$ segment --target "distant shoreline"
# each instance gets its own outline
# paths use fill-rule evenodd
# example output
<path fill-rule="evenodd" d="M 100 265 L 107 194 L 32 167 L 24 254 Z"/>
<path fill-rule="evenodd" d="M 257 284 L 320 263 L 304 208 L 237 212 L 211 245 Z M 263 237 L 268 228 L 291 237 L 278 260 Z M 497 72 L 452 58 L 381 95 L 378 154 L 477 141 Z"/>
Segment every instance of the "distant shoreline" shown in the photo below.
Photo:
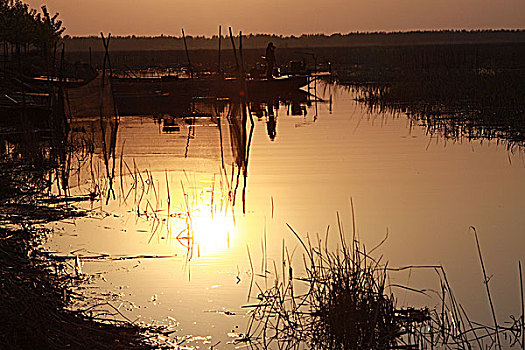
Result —
<path fill-rule="evenodd" d="M 517 29 L 515 30 L 471 30 L 416 31 L 402 32 L 359 32 L 344 34 L 304 34 L 300 36 L 282 36 L 266 34 L 251 34 L 243 35 L 243 47 L 247 49 L 257 49 L 264 48 L 271 40 L 279 48 L 308 48 L 386 46 L 472 44 L 503 43 L 525 43 L 525 29 Z M 182 37 L 161 35 L 156 37 L 138 36 L 112 36 L 111 45 L 111 51 L 161 51 L 184 50 L 184 43 Z M 84 51 L 104 51 L 100 37 L 92 36 L 72 37 L 65 35 L 64 40 L 67 51 L 73 52 Z M 218 49 L 218 35 L 212 37 L 198 36 L 186 36 L 189 50 Z M 222 45 L 226 49 L 231 47 L 230 38 L 223 34 Z M 223 33 L 227 32 L 223 27 Z"/>

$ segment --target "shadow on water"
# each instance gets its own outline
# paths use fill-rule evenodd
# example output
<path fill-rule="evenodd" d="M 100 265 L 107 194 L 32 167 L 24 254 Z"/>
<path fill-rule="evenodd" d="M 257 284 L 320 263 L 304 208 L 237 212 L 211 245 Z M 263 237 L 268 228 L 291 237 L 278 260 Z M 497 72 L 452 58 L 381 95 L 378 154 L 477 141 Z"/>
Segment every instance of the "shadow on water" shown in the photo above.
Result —
<path fill-rule="evenodd" d="M 239 190 L 244 213 L 247 207 L 246 194 L 250 154 L 254 128 L 253 117 L 265 120 L 270 141 L 277 136 L 277 107 L 284 103 L 289 114 L 305 115 L 306 94 L 299 99 L 276 96 L 239 101 L 209 100 L 192 101 L 188 109 L 191 113 L 173 114 L 147 119 L 148 123 L 161 122 L 160 130 L 168 136 L 184 135 L 184 158 L 192 158 L 190 150 L 199 136 L 199 128 L 205 125 L 215 130 L 220 136 L 214 141 L 219 144 L 221 173 L 218 180 L 214 178 L 205 200 L 195 189 L 190 176 L 186 174 L 187 182 L 181 184 L 181 191 L 175 191 L 168 171 L 154 174 L 148 169 L 140 169 L 135 161 L 125 157 L 125 143 L 118 143 L 119 129 L 122 124 L 110 101 L 90 117 L 69 114 L 69 128 L 34 133 L 20 132 L 2 136 L 2 155 L 22 162 L 46 165 L 44 172 L 21 171 L 35 177 L 31 182 L 40 183 L 46 191 L 62 196 L 69 200 L 102 198 L 107 203 L 130 204 L 137 216 L 153 222 L 149 238 L 160 237 L 163 231 L 187 250 L 187 261 L 200 254 L 201 244 L 199 233 L 218 223 L 214 218 L 225 217 L 234 221 L 234 207 Z M 305 249 L 306 276 L 297 275 L 287 248 L 283 248 L 282 273 L 275 267 L 276 282 L 272 288 L 260 290 L 255 304 L 246 306 L 252 310 L 246 337 L 237 340 L 247 342 L 256 348 L 303 348 L 309 345 L 322 349 L 343 348 L 360 348 L 405 349 L 443 347 L 469 348 L 471 343 L 499 345 L 498 335 L 505 335 L 512 341 L 517 341 L 523 329 L 523 316 L 508 327 L 502 328 L 473 324 L 455 299 L 442 268 L 438 266 L 423 267 L 436 271 L 441 281 L 442 310 L 414 309 L 397 309 L 387 281 L 388 266 L 375 258 L 354 240 L 349 246 L 342 237 L 338 252 L 329 251 L 320 239 L 304 241 L 292 230 Z M 94 260 L 161 258 L 168 256 L 146 255 L 123 257 L 101 255 L 84 258 Z M 77 255 L 61 257 L 67 261 L 80 261 Z M 176 208 L 175 197 L 182 198 L 182 208 Z M 72 188 L 84 195 L 72 195 Z M 20 182 L 15 186 L 21 190 L 25 186 Z M 230 245 L 228 233 L 223 237 Z M 160 178 L 165 178 L 165 183 L 159 184 Z"/>
<path fill-rule="evenodd" d="M 525 143 L 525 99 L 524 95 L 525 67 L 516 54 L 523 46 L 495 47 L 467 47 L 450 45 L 424 47 L 377 48 L 374 59 L 368 57 L 368 61 L 340 66 L 336 77 L 341 84 L 353 87 L 358 93 L 358 99 L 374 111 L 388 111 L 407 114 L 412 121 L 423 126 L 430 135 L 439 134 L 448 139 L 456 141 L 467 140 L 495 140 L 504 144 L 509 150 L 522 149 Z"/>
<path fill-rule="evenodd" d="M 69 141 L 76 149 L 90 152 L 73 155 L 76 162 L 76 187 L 89 182 L 89 193 L 103 197 L 106 207 L 111 201 L 133 207 L 132 212 L 151 222 L 150 242 L 153 238 L 165 237 L 175 240 L 187 250 L 188 261 L 200 250 L 197 230 L 205 222 L 214 222 L 216 216 L 235 223 L 235 207 L 240 198 L 244 215 L 247 207 L 246 198 L 249 168 L 250 151 L 254 130 L 254 116 L 260 119 L 267 118 L 268 135 L 272 141 L 276 136 L 277 110 L 282 103 L 286 108 L 288 113 L 305 115 L 309 96 L 301 90 L 288 91 L 284 94 L 267 92 L 251 94 L 250 98 L 191 97 L 188 101 L 156 105 L 152 103 L 141 107 L 147 114 L 140 117 L 146 123 L 159 124 L 159 136 L 176 143 L 183 140 L 181 157 L 185 159 L 214 157 L 207 150 L 218 148 L 220 152 L 219 174 L 210 181 L 211 189 L 202 188 L 197 191 L 197 181 L 191 173 L 184 172 L 184 177 L 173 184 L 173 179 L 178 177 L 172 170 L 166 169 L 163 174 L 146 168 L 140 169 L 133 156 L 126 156 L 126 150 L 134 147 L 131 140 L 119 140 L 119 127 L 123 119 L 132 117 L 115 114 L 114 105 L 120 112 L 121 102 L 117 97 L 113 101 L 109 82 L 101 76 L 83 87 L 66 90 L 67 102 L 66 107 L 72 130 Z M 148 155 L 156 153 L 154 140 L 144 138 L 145 149 L 140 150 Z M 204 212 L 210 212 L 212 217 L 203 217 Z M 94 155 L 99 155 L 103 162 L 99 163 Z M 230 240 L 227 234 L 225 240 Z"/>
<path fill-rule="evenodd" d="M 86 162 L 94 152 L 93 143 L 72 141 L 78 136 L 69 123 L 64 125 L 63 115 L 53 113 L 47 118 L 42 119 L 42 113 L 37 113 L 38 118 L 24 118 L 30 115 L 23 113 L 21 123 L 2 122 L 0 136 L 0 276 L 2 286 L 0 308 L 0 315 L 3 321 L 0 339 L 3 348 L 11 349 L 38 347 L 45 349 L 75 347 L 102 348 L 114 348 L 115 344 L 127 348 L 148 348 L 157 342 L 145 334 L 150 330 L 154 332 L 154 328 L 140 326 L 122 317 L 119 311 L 108 302 L 104 302 L 106 309 L 98 311 L 93 308 L 101 305 L 100 301 L 76 293 L 72 290 L 90 279 L 81 272 L 79 260 L 56 259 L 43 251 L 41 245 L 48 238 L 49 230 L 42 228 L 42 224 L 85 215 L 84 211 L 71 206 L 72 202 L 95 200 L 93 195 L 70 196 L 71 178 L 78 174 L 76 164 Z M 70 309 L 73 304 L 79 306 L 74 310 Z"/>
<path fill-rule="evenodd" d="M 429 136 L 440 135 L 446 139 L 456 142 L 480 140 L 495 140 L 498 144 L 502 143 L 510 151 L 522 149 L 525 144 L 523 119 L 525 119 L 522 106 L 513 102 L 503 103 L 496 101 L 482 101 L 474 102 L 469 99 L 444 102 L 430 98 L 421 100 L 406 98 L 399 99 L 396 95 L 396 89 L 407 89 L 407 87 L 395 86 L 386 87 L 370 86 L 361 86 L 357 88 L 358 100 L 366 104 L 372 112 L 390 112 L 396 114 L 405 113 L 415 125 L 419 125 L 425 129 Z M 421 92 L 422 87 L 410 87 Z"/>

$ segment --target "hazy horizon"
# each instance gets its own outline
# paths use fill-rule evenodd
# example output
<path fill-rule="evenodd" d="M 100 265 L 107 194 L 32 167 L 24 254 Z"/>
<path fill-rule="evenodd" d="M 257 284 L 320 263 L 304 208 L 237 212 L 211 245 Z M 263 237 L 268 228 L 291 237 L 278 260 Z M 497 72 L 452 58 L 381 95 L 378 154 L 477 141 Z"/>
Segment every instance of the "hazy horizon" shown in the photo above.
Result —
<path fill-rule="evenodd" d="M 292 38 L 300 38 L 306 36 L 324 36 L 328 38 L 334 35 L 348 36 L 349 35 L 387 35 L 404 34 L 427 33 L 433 33 L 460 32 L 465 31 L 462 29 L 448 29 L 436 30 L 416 29 L 418 30 L 394 31 L 359 31 L 340 33 L 342 32 L 328 33 L 306 33 L 285 35 L 277 33 L 249 33 L 243 32 L 242 36 L 261 36 L 265 37 L 270 36 L 274 37 L 275 36 L 283 39 Z M 172 38 L 183 39 L 182 33 L 176 34 L 141 35 L 135 34 L 115 34 L 111 33 L 112 38 L 128 38 L 132 37 L 141 39 Z M 498 29 L 479 29 L 465 30 L 467 33 L 486 32 L 525 32 L 525 28 L 500 28 Z M 216 39 L 219 33 L 214 33 L 209 35 L 197 34 L 193 34 L 185 32 L 186 38 L 193 38 Z M 96 34 L 76 35 L 70 35 L 66 33 L 71 39 L 80 38 L 100 38 L 100 33 Z M 228 28 L 223 26 L 222 27 L 222 34 L 223 38 L 228 36 Z M 238 31 L 233 33 L 235 37 L 239 35 Z"/>
<path fill-rule="evenodd" d="M 109 3 L 99 0 L 93 0 L 82 2 L 72 2 L 68 0 L 30 0 L 26 3 L 35 9 L 45 4 L 52 13 L 59 12 L 66 29 L 65 34 L 72 36 L 84 36 L 97 35 L 102 31 L 121 36 L 133 35 L 142 36 L 157 36 L 161 35 L 180 36 L 182 26 L 187 34 L 195 36 L 199 35 L 210 36 L 217 34 L 218 26 L 222 25 L 224 35 L 229 25 L 236 32 L 287 35 L 298 35 L 312 33 L 322 33 L 327 34 L 357 32 L 439 30 L 457 30 L 522 29 L 525 22 L 525 5 L 522 0 L 503 0 L 498 2 L 486 0 L 467 0 L 460 2 L 449 0 L 438 1 L 434 0 L 423 2 L 412 0 L 399 0 L 384 4 L 377 0 L 361 3 L 354 0 L 328 0 L 322 4 L 309 0 L 270 1 L 264 4 L 253 1 L 228 0 L 219 4 L 209 0 L 201 0 L 195 1 L 183 0 L 176 3 L 168 0 L 115 0 Z"/>

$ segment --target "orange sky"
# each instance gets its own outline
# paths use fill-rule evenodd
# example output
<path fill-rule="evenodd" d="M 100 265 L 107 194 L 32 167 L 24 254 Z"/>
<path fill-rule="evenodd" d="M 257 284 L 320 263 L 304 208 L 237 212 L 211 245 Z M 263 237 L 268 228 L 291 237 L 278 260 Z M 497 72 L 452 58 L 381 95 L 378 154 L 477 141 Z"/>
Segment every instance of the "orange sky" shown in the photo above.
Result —
<path fill-rule="evenodd" d="M 29 0 L 29 4 L 36 8 L 45 3 L 52 12 L 59 12 L 69 35 L 96 35 L 101 31 L 110 32 L 114 35 L 126 35 L 130 34 L 145 35 L 180 35 L 180 28 L 184 27 L 186 33 L 193 35 L 211 35 L 216 33 L 218 25 L 232 26 L 235 32 L 241 30 L 246 33 L 275 33 L 279 34 L 326 33 L 360 31 L 388 31 L 430 29 L 478 29 L 525 28 L 525 0 L 323 0 L 271 0 L 265 1 L 245 0 L 64 0 L 51 0 L 45 1 Z"/>

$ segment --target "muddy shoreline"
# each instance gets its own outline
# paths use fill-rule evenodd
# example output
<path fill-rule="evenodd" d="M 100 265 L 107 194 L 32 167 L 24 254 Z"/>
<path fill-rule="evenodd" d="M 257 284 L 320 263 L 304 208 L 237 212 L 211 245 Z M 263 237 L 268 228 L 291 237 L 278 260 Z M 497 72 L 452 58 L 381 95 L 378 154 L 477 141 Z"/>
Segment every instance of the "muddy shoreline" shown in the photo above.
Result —
<path fill-rule="evenodd" d="M 66 197 L 47 195 L 49 182 L 45 179 L 55 168 L 53 162 L 48 158 L 46 164 L 33 160 L 25 161 L 4 155 L 0 161 L 0 264 L 0 317 L 3 321 L 0 333 L 0 343 L 3 349 L 24 349 L 28 348 L 51 349 L 79 348 L 116 349 L 144 349 L 156 347 L 151 339 L 151 332 L 159 331 L 151 328 L 135 325 L 123 319 L 109 317 L 103 321 L 81 310 L 70 309 L 71 304 L 81 299 L 88 304 L 94 304 L 101 301 L 88 301 L 85 297 L 74 292 L 72 288 L 88 281 L 90 277 L 75 273 L 74 267 L 40 253 L 41 247 L 51 232 L 47 229 L 43 228 L 43 224 L 65 219 L 78 217 L 86 214 L 72 207 Z"/>

